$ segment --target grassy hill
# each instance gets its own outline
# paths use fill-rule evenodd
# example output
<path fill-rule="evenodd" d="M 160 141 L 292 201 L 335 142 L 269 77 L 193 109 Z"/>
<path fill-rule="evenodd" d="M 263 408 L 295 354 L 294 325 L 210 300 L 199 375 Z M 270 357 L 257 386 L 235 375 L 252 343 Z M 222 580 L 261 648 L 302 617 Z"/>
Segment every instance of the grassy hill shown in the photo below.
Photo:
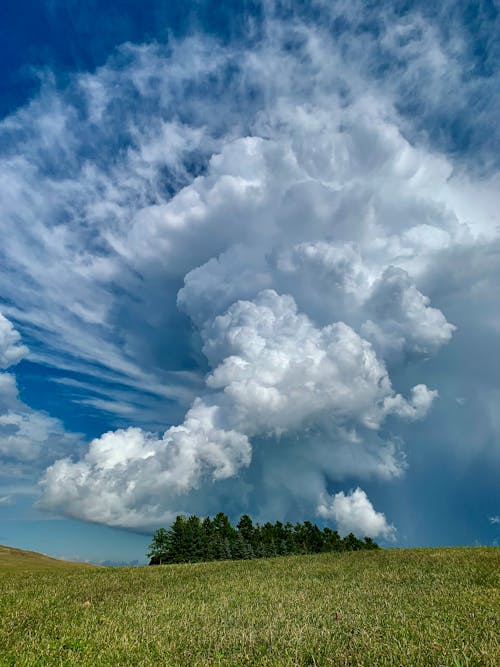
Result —
<path fill-rule="evenodd" d="M 0 572 L 7 570 L 9 571 L 16 570 L 30 571 L 73 568 L 78 567 L 93 567 L 86 564 L 78 563 L 52 558 L 36 552 L 28 551 L 0 545 Z"/>
<path fill-rule="evenodd" d="M 0 566 L 0 665 L 133 665 L 181 667 L 296 666 L 392 665 L 396 666 L 479 665 L 495 667 L 500 663 L 500 548 L 456 548 L 448 549 L 395 550 L 287 557 L 264 560 L 127 568 L 89 568 L 74 566 L 28 572 Z"/>

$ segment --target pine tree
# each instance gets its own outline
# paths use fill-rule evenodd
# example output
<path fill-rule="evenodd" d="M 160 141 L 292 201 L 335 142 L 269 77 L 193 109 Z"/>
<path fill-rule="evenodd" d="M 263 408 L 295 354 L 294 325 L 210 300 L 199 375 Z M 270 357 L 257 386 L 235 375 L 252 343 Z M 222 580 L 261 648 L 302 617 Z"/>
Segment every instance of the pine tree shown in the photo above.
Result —
<path fill-rule="evenodd" d="M 226 537 L 225 537 L 222 542 L 222 546 L 223 560 L 231 560 L 233 556 L 232 555 L 231 545 L 230 540 Z"/>
<path fill-rule="evenodd" d="M 209 561 L 216 559 L 215 537 L 214 532 L 213 525 L 210 517 L 206 517 L 203 521 L 202 526 L 204 534 L 204 540 L 205 548 L 206 560 Z"/>
<path fill-rule="evenodd" d="M 232 558 L 237 560 L 245 558 L 246 550 L 246 542 L 241 533 L 240 532 L 234 541 L 233 540 L 232 547 Z"/>
<path fill-rule="evenodd" d="M 253 547 L 251 543 L 246 541 L 244 543 L 244 558 L 247 559 L 251 559 L 255 558 L 255 555 Z"/>
<path fill-rule="evenodd" d="M 340 537 L 338 532 L 327 527 L 323 528 L 323 551 L 342 551 L 342 541 Z"/>
<path fill-rule="evenodd" d="M 178 515 L 171 527 L 171 546 L 172 562 L 177 563 L 188 562 L 189 558 L 189 551 L 190 547 L 187 534 L 186 533 L 186 518 L 182 515 Z"/>
<path fill-rule="evenodd" d="M 352 551 L 359 550 L 363 548 L 363 544 L 352 532 L 343 538 L 344 549 L 348 551 Z"/>
<path fill-rule="evenodd" d="M 253 537 L 254 533 L 254 528 L 252 520 L 249 515 L 246 514 L 241 516 L 240 520 L 237 525 L 237 530 L 247 542 L 252 542 Z"/>
<path fill-rule="evenodd" d="M 375 542 L 373 540 L 371 537 L 365 536 L 364 541 L 364 548 L 370 550 L 376 549 L 380 549 L 379 545 Z"/>
<path fill-rule="evenodd" d="M 185 525 L 188 561 L 191 562 L 197 562 L 205 560 L 207 553 L 204 530 L 199 518 L 193 515 L 189 517 Z"/>
<path fill-rule="evenodd" d="M 326 527 L 321 530 L 309 521 L 293 526 L 289 522 L 284 525 L 278 520 L 274 525 L 268 522 L 263 525 L 253 524 L 249 515 L 242 515 L 235 530 L 225 513 L 219 512 L 212 521 L 208 516 L 202 521 L 195 514 L 187 518 L 182 515 L 177 516 L 170 529 L 160 528 L 155 532 L 147 553 L 151 564 L 194 562 L 218 559 L 222 560 L 271 557 L 279 555 L 313 553 L 332 551 L 370 549 L 379 549 L 378 545 L 369 536 L 360 541 L 352 532 L 342 539 L 337 531 Z"/>
<path fill-rule="evenodd" d="M 164 528 L 159 528 L 155 533 L 146 556 L 150 558 L 150 565 L 159 565 L 170 562 L 171 537 L 169 532 Z"/>
<path fill-rule="evenodd" d="M 230 541 L 236 537 L 237 532 L 231 524 L 228 517 L 224 513 L 220 512 L 215 517 L 213 521 L 213 527 L 216 533 L 220 535 L 223 539 L 226 538 Z"/>

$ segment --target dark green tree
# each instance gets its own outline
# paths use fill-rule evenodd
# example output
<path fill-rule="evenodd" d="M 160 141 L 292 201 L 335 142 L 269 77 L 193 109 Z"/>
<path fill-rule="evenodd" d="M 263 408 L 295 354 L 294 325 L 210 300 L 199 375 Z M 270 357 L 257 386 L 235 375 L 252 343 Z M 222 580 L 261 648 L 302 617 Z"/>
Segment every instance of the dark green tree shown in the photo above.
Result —
<path fill-rule="evenodd" d="M 182 515 L 177 516 L 170 529 L 160 528 L 155 532 L 147 554 L 150 559 L 150 564 L 159 564 L 270 557 L 282 555 L 314 553 L 336 551 L 352 551 L 364 549 L 370 550 L 380 548 L 369 536 L 361 540 L 351 533 L 341 538 L 336 530 L 326 527 L 322 529 L 309 521 L 295 524 L 277 522 L 273 525 L 269 521 L 262 525 L 254 524 L 249 515 L 242 515 L 235 529 L 225 514 L 220 512 L 213 519 L 206 517 L 203 521 L 194 514 L 188 518 Z"/>
<path fill-rule="evenodd" d="M 328 526 L 323 529 L 323 550 L 328 552 L 333 551 L 342 551 L 343 547 L 342 540 L 338 532 L 329 528 Z"/>
<path fill-rule="evenodd" d="M 212 522 L 210 517 L 206 517 L 203 521 L 202 525 L 204 533 L 204 537 L 206 548 L 206 560 L 209 561 L 216 559 L 216 554 L 215 533 Z"/>
<path fill-rule="evenodd" d="M 159 528 L 155 533 L 153 537 L 147 553 L 147 557 L 150 558 L 150 565 L 164 564 L 170 562 L 170 551 L 171 545 L 170 532 L 163 528 Z"/>
<path fill-rule="evenodd" d="M 172 562 L 177 563 L 188 562 L 190 555 L 190 540 L 186 525 L 186 518 L 182 515 L 178 515 L 171 527 L 171 546 Z"/>
<path fill-rule="evenodd" d="M 374 541 L 371 537 L 365 536 L 364 541 L 364 549 L 370 550 L 379 549 L 380 549 L 379 545 L 375 542 Z"/>
<path fill-rule="evenodd" d="M 237 525 L 237 529 L 242 536 L 244 540 L 251 543 L 253 538 L 254 532 L 254 528 L 252 520 L 250 516 L 244 513 L 241 517 Z"/>
<path fill-rule="evenodd" d="M 208 555 L 207 542 L 204 529 L 199 517 L 193 515 L 186 521 L 185 528 L 185 537 L 187 545 L 187 560 L 190 562 L 198 562 L 206 560 Z"/>
<path fill-rule="evenodd" d="M 362 549 L 364 543 L 360 540 L 351 532 L 343 538 L 344 549 L 348 551 L 356 551 Z"/>
<path fill-rule="evenodd" d="M 215 533 L 221 537 L 222 539 L 226 538 L 231 542 L 236 536 L 237 532 L 230 522 L 228 517 L 224 513 L 220 512 L 215 517 L 212 522 Z"/>

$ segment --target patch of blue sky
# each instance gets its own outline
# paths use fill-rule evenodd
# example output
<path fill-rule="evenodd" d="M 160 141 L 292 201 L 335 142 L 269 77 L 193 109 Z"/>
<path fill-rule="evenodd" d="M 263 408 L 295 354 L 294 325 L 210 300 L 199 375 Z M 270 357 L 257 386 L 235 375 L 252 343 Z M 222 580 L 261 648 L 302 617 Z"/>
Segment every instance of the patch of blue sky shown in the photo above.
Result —
<path fill-rule="evenodd" d="M 127 42 L 138 44 L 155 41 L 166 44 L 171 37 L 182 37 L 196 30 L 215 35 L 218 40 L 227 42 L 234 39 L 250 39 L 249 23 L 257 30 L 262 12 L 262 3 L 249 0 L 238 4 L 237 12 L 231 4 L 212 0 L 148 0 L 138 3 L 133 0 L 116 0 L 104 3 L 93 0 L 84 3 L 64 0 L 25 0 L 22 12 L 15 0 L 5 0 L 2 6 L 2 22 L 0 28 L 0 39 L 2 44 L 0 116 L 6 115 L 27 102 L 38 92 L 42 73 L 50 72 L 64 85 L 76 72 L 93 71 L 106 62 L 119 46 Z"/>

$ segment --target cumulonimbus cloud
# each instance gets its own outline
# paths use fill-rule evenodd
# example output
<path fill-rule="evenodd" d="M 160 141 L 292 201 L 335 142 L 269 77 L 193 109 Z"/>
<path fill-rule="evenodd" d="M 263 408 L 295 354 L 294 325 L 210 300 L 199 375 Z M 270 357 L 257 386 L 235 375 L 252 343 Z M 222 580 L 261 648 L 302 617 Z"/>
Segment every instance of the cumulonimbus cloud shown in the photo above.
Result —
<path fill-rule="evenodd" d="M 298 313 L 292 297 L 267 290 L 259 293 L 253 301 L 239 301 L 203 328 L 204 351 L 213 370 L 207 377 L 207 388 L 214 391 L 195 400 L 181 425 L 170 427 L 161 438 L 154 438 L 135 428 L 106 434 L 92 443 L 87 455 L 78 464 L 63 459 L 50 467 L 45 476 L 43 506 L 50 508 L 64 507 L 72 515 L 119 525 L 133 518 L 141 523 L 158 521 L 162 514 L 158 498 L 173 500 L 197 488 L 207 479 L 215 481 L 234 476 L 251 462 L 250 438 L 260 436 L 286 437 L 299 431 L 307 444 L 306 428 L 319 420 L 336 425 L 358 426 L 376 430 L 387 415 L 394 414 L 404 418 L 417 419 L 425 415 L 437 393 L 422 385 L 414 387 L 409 401 L 394 392 L 385 367 L 377 357 L 370 344 L 343 322 L 317 329 L 306 315 Z"/>
<path fill-rule="evenodd" d="M 38 360 L 95 375 L 99 381 L 120 382 L 125 388 L 119 408 L 133 420 L 137 395 L 155 396 L 152 424 L 118 429 L 93 440 L 84 456 L 59 458 L 44 474 L 42 507 L 88 520 L 135 528 L 150 527 L 180 511 L 200 510 L 202 501 L 241 481 L 241 510 L 252 504 L 263 517 L 275 507 L 285 516 L 294 496 L 312 513 L 345 477 L 386 480 L 402 474 L 405 465 L 385 424 L 424 419 L 438 393 L 420 377 L 406 389 L 394 389 L 393 371 L 414 363 L 416 375 L 426 372 L 423 363 L 451 341 L 455 328 L 427 294 L 434 273 L 453 252 L 469 253 L 496 238 L 497 230 L 489 215 L 471 215 L 460 192 L 477 186 L 469 176 L 457 173 L 450 158 L 406 138 L 406 121 L 397 110 L 398 91 L 371 78 L 360 43 L 348 46 L 317 25 L 271 19 L 266 37 L 251 49 L 223 47 L 196 35 L 167 49 L 157 45 L 124 46 L 112 61 L 92 74 L 77 75 L 65 91 L 47 88 L 31 105 L 3 122 L 6 150 L 0 168 L 8 218 L 22 221 L 4 249 L 8 268 L 22 278 L 9 283 L 7 270 L 0 272 L 0 284 L 9 300 L 9 311 L 31 335 L 42 340 Z M 334 494 L 328 515 L 344 527 L 390 536 L 392 529 L 360 489 L 349 496 Z M 448 57 L 430 27 L 415 16 L 419 30 L 401 76 L 406 81 L 412 71 L 438 73 L 428 53 Z M 394 35 L 405 28 L 393 16 L 386 26 L 385 47 L 395 49 Z M 21 250 L 29 242 L 40 248 L 32 258 Z M 113 411 L 111 399 L 94 403 Z M 481 184 L 487 194 L 495 191 L 490 181 Z"/>

